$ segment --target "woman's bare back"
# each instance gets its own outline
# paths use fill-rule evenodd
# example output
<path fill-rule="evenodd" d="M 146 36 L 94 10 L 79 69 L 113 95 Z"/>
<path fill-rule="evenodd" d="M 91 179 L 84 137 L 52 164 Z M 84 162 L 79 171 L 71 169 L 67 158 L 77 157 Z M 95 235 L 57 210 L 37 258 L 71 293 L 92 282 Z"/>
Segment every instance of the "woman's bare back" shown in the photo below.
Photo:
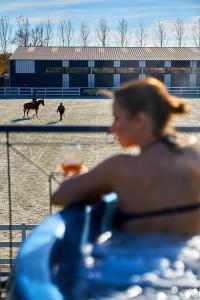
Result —
<path fill-rule="evenodd" d="M 162 143 L 157 143 L 151 148 L 146 150 L 139 157 L 121 156 L 121 164 L 120 173 L 116 177 L 116 189 L 119 195 L 120 200 L 120 206 L 123 211 L 128 213 L 143 212 L 176 207 L 200 202 L 200 151 L 198 145 L 181 148 L 180 154 L 175 152 Z M 156 232 L 186 234 L 194 234 L 200 232 L 200 210 L 162 216 L 158 216 L 139 220 L 128 221 L 125 225 L 125 229 L 134 233 L 145 232 Z"/>

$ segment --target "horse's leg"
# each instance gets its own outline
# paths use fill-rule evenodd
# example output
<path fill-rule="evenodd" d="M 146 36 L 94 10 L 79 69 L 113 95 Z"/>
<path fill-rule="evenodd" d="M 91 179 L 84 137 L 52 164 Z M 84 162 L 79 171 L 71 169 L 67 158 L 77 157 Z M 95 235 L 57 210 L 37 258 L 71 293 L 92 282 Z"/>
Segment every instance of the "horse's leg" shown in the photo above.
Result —
<path fill-rule="evenodd" d="M 24 111 L 23 109 L 24 113 L 23 118 L 25 118 L 25 113 L 26 111 L 24 107 Z"/>
<path fill-rule="evenodd" d="M 29 119 L 28 112 L 29 114 L 29 109 L 27 109 L 27 116 Z"/>

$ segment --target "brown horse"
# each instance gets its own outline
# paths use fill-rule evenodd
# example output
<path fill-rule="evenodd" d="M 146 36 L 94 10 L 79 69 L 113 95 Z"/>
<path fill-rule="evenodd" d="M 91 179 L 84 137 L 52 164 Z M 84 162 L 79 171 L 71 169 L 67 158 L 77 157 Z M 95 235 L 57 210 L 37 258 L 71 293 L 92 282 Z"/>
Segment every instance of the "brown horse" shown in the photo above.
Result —
<path fill-rule="evenodd" d="M 31 101 L 33 102 L 29 102 L 25 103 L 23 107 L 24 107 L 23 112 L 24 110 L 24 114 L 23 119 L 25 116 L 26 110 L 27 112 L 27 117 L 29 117 L 28 114 L 30 110 L 35 110 L 35 114 L 32 116 L 36 116 L 34 115 L 38 116 L 37 113 L 39 109 L 40 104 L 42 104 L 44 107 L 44 99 L 39 99 L 41 100 L 37 100 L 36 102 Z"/>

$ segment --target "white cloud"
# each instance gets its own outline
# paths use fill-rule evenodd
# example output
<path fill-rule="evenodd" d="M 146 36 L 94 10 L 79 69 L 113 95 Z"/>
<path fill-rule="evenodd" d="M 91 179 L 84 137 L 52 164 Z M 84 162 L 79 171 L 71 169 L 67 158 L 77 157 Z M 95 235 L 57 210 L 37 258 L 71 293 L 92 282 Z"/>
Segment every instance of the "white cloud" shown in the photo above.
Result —
<path fill-rule="evenodd" d="M 50 9 L 54 9 L 54 7 L 62 6 L 71 4 L 76 5 L 81 4 L 94 3 L 101 2 L 105 2 L 108 0 L 60 0 L 54 1 L 56 0 L 46 0 L 42 1 L 36 0 L 33 2 L 28 2 L 27 0 L 21 1 L 15 1 L 15 3 L 9 1 L 5 1 L 1 3 L 1 14 L 7 12 L 7 13 L 12 12 L 18 10 L 35 9 L 40 8 L 44 9 L 46 8 Z"/>

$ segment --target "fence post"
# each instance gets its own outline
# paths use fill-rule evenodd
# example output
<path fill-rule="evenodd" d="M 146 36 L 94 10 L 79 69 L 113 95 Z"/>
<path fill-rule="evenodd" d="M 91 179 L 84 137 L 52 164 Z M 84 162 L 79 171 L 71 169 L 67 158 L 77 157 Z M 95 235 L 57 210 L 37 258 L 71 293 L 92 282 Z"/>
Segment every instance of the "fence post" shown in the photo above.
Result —
<path fill-rule="evenodd" d="M 26 239 L 26 223 L 22 223 L 21 226 L 22 240 L 23 243 Z"/>
<path fill-rule="evenodd" d="M 6 135 L 7 154 L 7 171 L 8 189 L 8 197 L 9 215 L 9 234 L 10 252 L 10 269 L 12 272 L 12 261 L 13 255 L 12 238 L 12 207 L 11 190 L 11 181 L 10 158 L 10 147 L 9 132 L 7 132 Z"/>
<path fill-rule="evenodd" d="M 49 179 L 49 214 L 52 215 L 52 178 L 53 174 L 51 172 L 48 179 Z"/>

